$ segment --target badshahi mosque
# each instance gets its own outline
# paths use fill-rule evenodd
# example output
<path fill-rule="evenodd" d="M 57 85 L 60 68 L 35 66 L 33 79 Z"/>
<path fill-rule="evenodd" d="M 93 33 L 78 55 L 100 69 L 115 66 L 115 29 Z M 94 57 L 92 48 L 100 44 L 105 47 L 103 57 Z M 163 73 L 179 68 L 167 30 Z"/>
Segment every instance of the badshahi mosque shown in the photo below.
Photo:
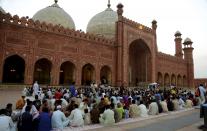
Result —
<path fill-rule="evenodd" d="M 53 4 L 38 11 L 37 11 L 32 18 L 25 17 L 21 17 L 17 15 L 13 16 L 0 8 L 0 82 L 5 84 L 10 83 L 31 85 L 35 81 L 41 84 L 58 85 L 67 85 L 76 82 L 76 85 L 88 85 L 93 82 L 98 84 L 103 82 L 113 86 L 119 86 L 123 84 L 125 86 L 136 86 L 142 83 L 148 83 L 157 82 L 161 86 L 167 86 L 174 85 L 178 87 L 194 87 L 194 67 L 192 42 L 190 38 L 182 39 L 182 34 L 177 30 L 174 36 L 175 51 L 175 55 L 169 55 L 158 51 L 157 35 L 156 31 L 157 27 L 157 23 L 154 19 L 149 27 L 129 19 L 125 16 L 123 16 L 124 8 L 123 4 L 118 4 L 116 12 L 112 9 L 109 1 L 106 9 L 92 17 L 88 24 L 86 31 L 76 30 L 75 23 L 70 15 L 59 6 L 57 0 Z"/>

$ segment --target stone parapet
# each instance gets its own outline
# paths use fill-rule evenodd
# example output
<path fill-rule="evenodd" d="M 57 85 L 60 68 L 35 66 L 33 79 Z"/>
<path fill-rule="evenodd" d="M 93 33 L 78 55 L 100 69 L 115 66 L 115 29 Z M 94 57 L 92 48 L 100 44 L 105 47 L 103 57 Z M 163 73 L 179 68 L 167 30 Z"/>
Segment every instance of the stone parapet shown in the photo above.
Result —
<path fill-rule="evenodd" d="M 93 34 L 86 33 L 80 30 L 75 30 L 67 28 L 65 28 L 62 26 L 58 25 L 54 25 L 50 23 L 41 22 L 38 20 L 34 21 L 33 19 L 29 19 L 28 17 L 21 17 L 20 19 L 18 15 L 11 16 L 8 12 L 7 14 L 2 14 L 2 12 L 0 12 L 0 19 L 1 23 L 10 24 L 18 26 L 26 27 L 27 28 L 31 28 L 37 30 L 54 33 L 57 34 L 64 35 L 75 38 L 86 40 L 103 44 L 104 45 L 114 46 L 115 40 L 113 39 L 108 39 L 102 36 L 98 36 Z"/>
<path fill-rule="evenodd" d="M 153 34 L 154 33 L 152 29 L 144 25 L 129 19 L 125 17 L 123 17 L 122 21 L 126 24 L 132 26 L 133 28 L 137 28 L 144 31 L 145 32 Z"/>

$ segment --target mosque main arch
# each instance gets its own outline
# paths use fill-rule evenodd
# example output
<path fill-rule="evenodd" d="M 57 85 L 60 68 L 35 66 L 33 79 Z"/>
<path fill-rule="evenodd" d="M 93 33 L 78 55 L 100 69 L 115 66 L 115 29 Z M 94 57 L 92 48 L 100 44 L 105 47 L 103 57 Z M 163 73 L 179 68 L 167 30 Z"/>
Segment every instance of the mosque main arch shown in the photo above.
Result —
<path fill-rule="evenodd" d="M 145 42 L 141 39 L 140 39 L 133 41 L 129 46 L 129 85 L 132 86 L 136 86 L 142 83 L 147 83 L 151 81 L 152 60 L 151 59 L 151 52 L 149 48 Z"/>

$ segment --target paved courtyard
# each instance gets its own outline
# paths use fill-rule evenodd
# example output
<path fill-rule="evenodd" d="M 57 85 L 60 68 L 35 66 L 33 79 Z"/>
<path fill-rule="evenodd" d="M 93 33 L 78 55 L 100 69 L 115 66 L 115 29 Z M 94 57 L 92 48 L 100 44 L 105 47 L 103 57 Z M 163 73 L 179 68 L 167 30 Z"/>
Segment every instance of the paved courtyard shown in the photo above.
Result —
<path fill-rule="evenodd" d="M 199 118 L 199 109 L 190 109 L 192 110 L 185 111 L 181 111 L 171 112 L 168 114 L 161 114 L 157 116 L 152 116 L 149 118 L 144 119 L 146 120 L 139 120 L 139 119 L 134 122 L 124 123 L 126 124 L 118 124 L 112 127 L 108 127 L 92 129 L 89 131 L 106 131 L 104 130 L 111 131 L 200 131 L 202 130 L 198 128 L 202 125 L 203 125 L 203 119 Z M 65 131 L 73 131 L 68 129 L 68 130 Z"/>
<path fill-rule="evenodd" d="M 7 103 L 12 103 L 13 105 L 13 109 L 15 109 L 15 104 L 17 100 L 21 97 L 22 93 L 22 89 L 20 88 L 16 89 L 0 88 L 0 108 L 5 108 Z"/>

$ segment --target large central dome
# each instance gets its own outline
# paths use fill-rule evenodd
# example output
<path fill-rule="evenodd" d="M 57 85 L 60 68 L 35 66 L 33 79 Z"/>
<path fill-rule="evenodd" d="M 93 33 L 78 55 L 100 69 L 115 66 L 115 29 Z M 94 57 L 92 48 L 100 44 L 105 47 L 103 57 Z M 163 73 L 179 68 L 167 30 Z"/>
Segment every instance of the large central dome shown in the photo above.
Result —
<path fill-rule="evenodd" d="M 115 37 L 116 30 L 116 26 L 115 24 L 117 20 L 118 22 L 118 17 L 117 13 L 110 8 L 110 5 L 108 5 L 108 8 L 104 11 L 99 13 L 92 18 L 89 22 L 87 28 L 87 32 L 101 36 L 103 36 L 107 38 L 111 38 L 110 39 Z"/>
<path fill-rule="evenodd" d="M 70 15 L 65 12 L 57 3 L 57 0 L 55 0 L 55 3 L 54 4 L 43 9 L 37 12 L 33 17 L 34 20 L 39 20 L 41 22 L 52 23 L 54 25 L 61 25 L 66 28 L 75 29 L 75 25 L 73 20 Z"/>

